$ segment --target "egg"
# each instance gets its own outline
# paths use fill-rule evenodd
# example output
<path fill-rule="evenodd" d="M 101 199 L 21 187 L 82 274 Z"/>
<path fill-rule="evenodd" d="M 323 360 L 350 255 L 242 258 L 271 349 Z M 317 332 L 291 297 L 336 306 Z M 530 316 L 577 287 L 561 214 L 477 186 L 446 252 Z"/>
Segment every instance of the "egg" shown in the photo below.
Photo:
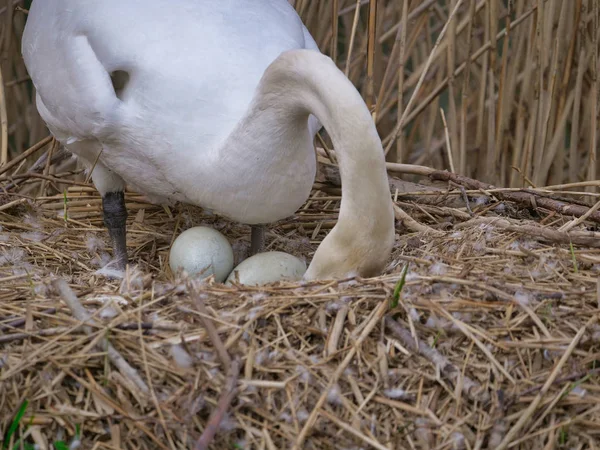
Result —
<path fill-rule="evenodd" d="M 199 226 L 188 229 L 179 235 L 174 241 L 170 251 L 169 264 L 173 272 L 183 269 L 190 275 L 200 274 L 204 278 L 214 275 L 216 282 L 223 282 L 227 277 L 233 268 L 234 262 L 233 250 L 228 240 L 220 233 L 212 228 Z"/>
<path fill-rule="evenodd" d="M 307 270 L 306 264 L 301 260 L 292 255 L 282 252 L 274 251 L 270 252 L 260 253 L 246 259 L 235 268 L 228 277 L 226 283 L 229 284 L 235 280 L 236 273 L 240 284 L 249 285 L 260 285 L 280 281 L 299 281 Z"/>

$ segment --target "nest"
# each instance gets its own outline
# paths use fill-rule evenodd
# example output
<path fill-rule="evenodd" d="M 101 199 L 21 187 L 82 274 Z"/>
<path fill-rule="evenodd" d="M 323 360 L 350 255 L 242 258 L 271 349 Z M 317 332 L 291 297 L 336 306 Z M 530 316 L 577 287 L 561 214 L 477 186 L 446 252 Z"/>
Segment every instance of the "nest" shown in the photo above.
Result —
<path fill-rule="evenodd" d="M 596 357 L 600 332 L 595 320 L 599 305 L 597 233 L 585 217 L 573 221 L 553 211 L 500 200 L 503 193 L 457 190 L 446 192 L 396 193 L 397 237 L 392 259 L 381 277 L 252 287 L 232 286 L 174 276 L 168 269 L 168 250 L 174 237 L 190 226 L 208 225 L 224 233 L 233 244 L 238 262 L 248 254 L 249 228 L 184 205 L 167 208 L 150 205 L 137 193 L 127 193 L 129 250 L 132 264 L 123 275 L 108 269 L 110 246 L 102 224 L 101 199 L 92 187 L 73 180 L 63 194 L 32 198 L 8 195 L 0 211 L 0 423 L 7 448 L 65 448 L 124 449 L 229 448 L 259 449 L 452 448 L 542 448 L 550 442 L 593 448 L 600 426 Z M 339 203 L 336 187 L 320 185 L 296 216 L 268 227 L 267 246 L 308 259 L 336 220 Z"/>

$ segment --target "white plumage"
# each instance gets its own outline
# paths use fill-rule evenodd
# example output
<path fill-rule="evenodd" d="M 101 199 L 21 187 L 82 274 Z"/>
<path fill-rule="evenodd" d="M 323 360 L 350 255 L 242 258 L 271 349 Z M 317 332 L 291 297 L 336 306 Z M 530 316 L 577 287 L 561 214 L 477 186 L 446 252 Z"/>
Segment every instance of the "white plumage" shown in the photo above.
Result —
<path fill-rule="evenodd" d="M 317 253 L 306 277 L 343 276 L 349 272 L 365 273 L 380 267 L 389 254 L 393 237 L 393 216 L 381 144 L 369 114 L 359 94 L 328 57 L 323 56 L 293 8 L 284 0 L 33 0 L 23 38 L 23 57 L 37 92 L 37 108 L 54 136 L 89 167 L 94 166 L 92 180 L 102 195 L 122 191 L 126 183 L 157 201 L 180 201 L 208 208 L 237 222 L 263 225 L 292 215 L 308 197 L 317 170 L 312 140 L 320 125 L 312 113 L 326 126 L 339 153 L 344 196 L 339 221 Z M 376 247 L 380 254 L 374 263 L 369 247 Z M 347 243 L 367 237 L 367 242 Z"/>

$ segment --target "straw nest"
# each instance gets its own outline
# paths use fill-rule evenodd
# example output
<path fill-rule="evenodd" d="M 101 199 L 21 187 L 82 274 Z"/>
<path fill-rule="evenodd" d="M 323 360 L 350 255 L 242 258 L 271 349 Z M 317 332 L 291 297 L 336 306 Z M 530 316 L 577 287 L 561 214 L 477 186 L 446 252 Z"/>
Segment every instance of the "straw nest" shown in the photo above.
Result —
<path fill-rule="evenodd" d="M 384 274 L 377 278 L 274 285 L 263 287 L 232 287 L 176 277 L 168 271 L 168 251 L 173 238 L 188 227 L 205 224 L 221 231 L 232 241 L 238 261 L 248 252 L 248 228 L 182 204 L 169 208 L 150 205 L 137 193 L 128 193 L 130 266 L 122 276 L 105 268 L 111 248 L 102 225 L 101 200 L 95 190 L 67 173 L 24 179 L 23 184 L 67 183 L 63 194 L 37 197 L 7 193 L 0 208 L 0 423 L 10 449 L 18 442 L 48 448 L 57 442 L 97 449 L 192 448 L 201 435 L 214 448 L 298 449 L 411 448 L 542 448 L 565 443 L 571 448 L 594 447 L 600 427 L 596 358 L 600 332 L 595 320 L 599 308 L 598 277 L 600 244 L 593 225 L 597 213 L 582 205 L 570 205 L 588 211 L 587 217 L 573 218 L 552 210 L 552 202 L 569 206 L 552 191 L 469 190 L 453 181 L 436 189 L 429 183 L 412 193 L 401 192 L 402 183 L 393 179 L 398 221 L 395 251 Z M 322 180 L 298 215 L 269 227 L 268 247 L 309 258 L 335 221 L 339 204 L 338 188 Z M 528 195 L 528 205 L 513 196 Z"/>

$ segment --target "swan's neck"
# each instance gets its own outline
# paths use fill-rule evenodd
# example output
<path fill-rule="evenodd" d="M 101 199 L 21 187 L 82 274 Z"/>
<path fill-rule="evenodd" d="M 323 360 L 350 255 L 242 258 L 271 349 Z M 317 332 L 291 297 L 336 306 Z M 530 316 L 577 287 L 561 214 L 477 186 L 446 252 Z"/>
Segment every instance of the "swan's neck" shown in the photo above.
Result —
<path fill-rule="evenodd" d="M 251 122 L 269 121 L 271 135 L 277 130 L 285 140 L 280 144 L 294 147 L 299 140 L 305 142 L 308 136 L 307 121 L 310 114 L 315 115 L 329 132 L 338 156 L 342 185 L 342 198 L 338 223 L 319 247 L 307 273 L 306 278 L 342 277 L 354 272 L 364 276 L 373 274 L 380 270 L 389 256 L 394 235 L 394 218 L 382 145 L 369 112 L 362 98 L 353 85 L 328 57 L 311 50 L 294 50 L 282 54 L 266 71 L 259 85 L 248 114 L 241 125 L 248 129 L 256 129 Z M 297 139 L 286 142 L 286 138 Z"/>

